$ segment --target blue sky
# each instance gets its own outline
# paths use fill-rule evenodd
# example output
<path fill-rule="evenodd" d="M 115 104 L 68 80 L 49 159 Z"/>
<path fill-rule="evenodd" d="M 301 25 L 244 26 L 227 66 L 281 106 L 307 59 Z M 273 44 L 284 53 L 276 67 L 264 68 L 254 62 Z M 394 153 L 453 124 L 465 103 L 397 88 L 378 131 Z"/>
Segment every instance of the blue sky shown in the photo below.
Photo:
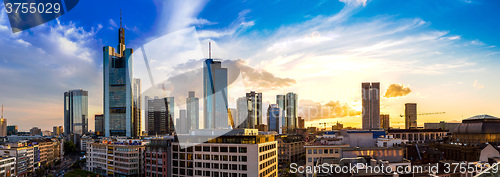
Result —
<path fill-rule="evenodd" d="M 135 49 L 156 39 L 159 48 L 170 48 L 174 57 L 156 58 L 152 66 L 162 80 L 176 74 L 172 69 L 195 59 L 207 57 L 207 43 L 212 40 L 214 57 L 236 61 L 248 69 L 246 75 L 252 81 L 263 83 L 258 86 L 245 85 L 232 93 L 232 101 L 249 90 L 263 91 L 265 104 L 274 103 L 274 95 L 291 91 L 299 93 L 301 101 L 323 104 L 332 101 L 337 101 L 357 110 L 361 107 L 359 86 L 361 81 L 381 81 L 384 92 L 390 84 L 400 84 L 413 90 L 407 95 L 381 99 L 382 111 L 394 117 L 393 122 L 397 125 L 405 102 L 418 102 L 420 112 L 436 112 L 447 111 L 446 115 L 423 117 L 419 123 L 435 120 L 457 121 L 462 118 L 485 113 L 500 117 L 498 88 L 499 44 L 499 1 L 459 0 L 438 1 L 428 0 L 407 1 L 393 0 L 333 0 L 329 1 L 283 0 L 256 1 L 252 0 L 236 1 L 209 1 L 197 0 L 175 1 L 127 1 L 81 1 L 73 10 L 56 20 L 20 33 L 12 34 L 3 6 L 0 21 L 0 103 L 6 106 L 5 116 L 10 124 L 18 124 L 21 131 L 36 126 L 46 129 L 63 124 L 63 91 L 78 88 L 89 90 L 90 115 L 89 126 L 93 130 L 93 115 L 102 112 L 102 46 L 117 45 L 120 8 L 123 12 L 123 19 L 126 30 L 127 46 Z M 342 118 L 348 125 L 355 126 L 360 116 Z M 144 69 L 140 63 L 135 66 L 137 76 L 144 76 Z M 295 83 L 281 83 L 286 78 L 294 79 Z M 139 55 L 135 60 L 142 61 Z"/>

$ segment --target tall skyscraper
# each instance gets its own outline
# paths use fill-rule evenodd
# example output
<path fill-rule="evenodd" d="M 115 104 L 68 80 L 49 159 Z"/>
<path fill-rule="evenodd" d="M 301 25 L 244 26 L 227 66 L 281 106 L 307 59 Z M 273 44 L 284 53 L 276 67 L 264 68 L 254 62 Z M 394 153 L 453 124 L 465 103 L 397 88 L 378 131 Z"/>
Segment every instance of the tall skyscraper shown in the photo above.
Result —
<path fill-rule="evenodd" d="M 287 127 L 286 128 L 287 123 L 286 116 L 286 96 L 284 95 L 277 95 L 276 98 L 276 103 L 280 109 L 281 113 L 280 116 L 279 127 L 279 131 L 278 133 L 282 134 L 286 133 Z"/>
<path fill-rule="evenodd" d="M 188 123 L 189 124 L 188 126 L 190 130 L 194 130 L 199 129 L 199 98 L 195 97 L 195 92 L 193 91 L 189 91 L 188 96 L 188 98 L 186 98 L 186 107 Z"/>
<path fill-rule="evenodd" d="M 63 134 L 63 130 L 62 132 L 60 128 L 58 127 L 60 126 L 53 126 L 53 130 L 52 135 L 54 136 L 58 136 L 62 134 Z"/>
<path fill-rule="evenodd" d="M 417 128 L 417 104 L 415 103 L 406 103 L 405 106 L 405 128 L 408 129 L 413 128 Z"/>
<path fill-rule="evenodd" d="M 158 98 L 159 97 L 153 98 L 145 97 L 147 122 L 146 121 L 148 135 L 161 135 L 170 134 L 175 131 L 174 124 L 174 97 Z"/>
<path fill-rule="evenodd" d="M 248 114 L 247 118 L 244 122 L 244 128 L 256 128 L 257 125 L 261 125 L 263 123 L 262 120 L 262 93 L 257 93 L 253 91 L 249 92 L 251 93 L 246 93 L 247 106 L 248 110 Z"/>
<path fill-rule="evenodd" d="M 71 90 L 64 93 L 64 135 L 77 134 L 82 135 L 88 133 L 88 92 L 81 89 L 76 90 Z"/>
<path fill-rule="evenodd" d="M 227 68 L 221 68 L 222 61 L 215 61 L 212 59 L 206 59 L 204 62 L 203 72 L 203 76 L 204 102 L 204 119 L 205 129 L 212 129 L 227 128 L 229 124 L 228 123 L 228 110 L 227 91 Z"/>
<path fill-rule="evenodd" d="M 98 114 L 100 115 L 95 115 L 95 132 L 97 136 L 104 136 L 104 128 L 105 130 L 104 124 L 105 126 L 104 119 L 104 115 L 102 114 Z"/>
<path fill-rule="evenodd" d="M 386 130 L 390 128 L 390 119 L 389 114 L 381 114 L 380 117 L 381 121 L 381 125 L 382 129 Z"/>
<path fill-rule="evenodd" d="M 286 94 L 285 101 L 286 122 L 286 124 L 287 132 L 290 133 L 291 132 L 298 127 L 297 113 L 298 107 L 298 94 L 290 92 Z"/>
<path fill-rule="evenodd" d="M 380 87 L 380 83 L 378 82 L 371 82 L 373 83 L 365 82 L 367 83 L 362 83 L 362 129 L 365 130 L 376 130 L 380 129 L 380 92 L 379 94 Z"/>
<path fill-rule="evenodd" d="M 133 69 L 132 64 L 133 59 L 132 57 L 133 49 L 125 47 L 125 33 L 120 20 L 119 37 L 119 43 L 117 49 L 110 46 L 105 46 L 103 49 L 103 63 L 104 99 L 103 99 L 105 126 L 105 137 L 114 136 L 125 136 L 130 137 L 134 136 L 134 120 L 133 122 L 134 112 L 133 106 L 135 97 L 133 94 Z"/>
<path fill-rule="evenodd" d="M 133 104 L 133 120 L 132 118 L 133 124 L 133 136 L 136 137 L 140 136 L 142 131 L 141 130 L 141 121 L 142 123 L 141 114 L 142 116 L 141 111 L 141 80 L 137 78 L 134 78 L 133 87 L 133 97 L 134 95 Z"/>
<path fill-rule="evenodd" d="M 243 124 L 245 123 L 247 118 L 248 118 L 248 105 L 247 98 L 245 97 L 239 97 L 236 102 L 237 106 L 237 110 L 238 114 L 237 118 L 234 123 L 235 123 L 235 126 L 239 128 L 244 128 L 248 125 Z"/>
<path fill-rule="evenodd" d="M 279 132 L 279 123 L 281 115 L 281 110 L 278 105 L 279 104 L 270 104 L 267 111 L 267 117 L 268 131 L 274 131 Z"/>
<path fill-rule="evenodd" d="M 0 126 L 0 137 L 6 137 L 7 135 L 7 121 L 3 116 L 3 104 L 1 110 Z"/>

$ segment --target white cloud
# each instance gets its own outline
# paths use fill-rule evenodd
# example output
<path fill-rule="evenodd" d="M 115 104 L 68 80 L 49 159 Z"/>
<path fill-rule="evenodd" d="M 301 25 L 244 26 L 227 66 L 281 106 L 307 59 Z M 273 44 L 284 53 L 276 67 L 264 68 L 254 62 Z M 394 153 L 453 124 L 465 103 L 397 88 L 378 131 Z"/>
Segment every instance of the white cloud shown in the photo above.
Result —
<path fill-rule="evenodd" d="M 485 86 L 477 81 L 479 80 L 474 80 L 474 82 L 472 86 L 474 87 L 472 88 L 479 89 L 483 89 L 484 87 Z"/>
<path fill-rule="evenodd" d="M 111 27 L 118 28 L 118 26 L 116 22 L 112 19 L 109 19 L 109 25 L 110 23 Z"/>

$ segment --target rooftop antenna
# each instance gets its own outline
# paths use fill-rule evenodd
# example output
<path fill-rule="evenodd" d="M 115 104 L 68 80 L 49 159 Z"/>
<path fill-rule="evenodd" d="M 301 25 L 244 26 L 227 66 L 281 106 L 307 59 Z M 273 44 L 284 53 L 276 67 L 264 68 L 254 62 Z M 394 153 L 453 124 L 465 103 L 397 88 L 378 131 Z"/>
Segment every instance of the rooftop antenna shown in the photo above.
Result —
<path fill-rule="evenodd" d="M 209 59 L 211 59 L 211 42 L 209 42 Z"/>

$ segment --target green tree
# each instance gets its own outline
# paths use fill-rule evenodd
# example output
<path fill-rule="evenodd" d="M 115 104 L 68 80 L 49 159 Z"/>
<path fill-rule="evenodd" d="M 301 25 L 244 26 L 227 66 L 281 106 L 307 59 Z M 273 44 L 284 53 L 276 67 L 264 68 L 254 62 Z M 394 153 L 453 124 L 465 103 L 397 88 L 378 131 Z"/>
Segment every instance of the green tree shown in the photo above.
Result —
<path fill-rule="evenodd" d="M 65 153 L 75 153 L 76 151 L 76 145 L 72 142 L 74 141 L 66 141 L 64 144 L 64 149 Z"/>

